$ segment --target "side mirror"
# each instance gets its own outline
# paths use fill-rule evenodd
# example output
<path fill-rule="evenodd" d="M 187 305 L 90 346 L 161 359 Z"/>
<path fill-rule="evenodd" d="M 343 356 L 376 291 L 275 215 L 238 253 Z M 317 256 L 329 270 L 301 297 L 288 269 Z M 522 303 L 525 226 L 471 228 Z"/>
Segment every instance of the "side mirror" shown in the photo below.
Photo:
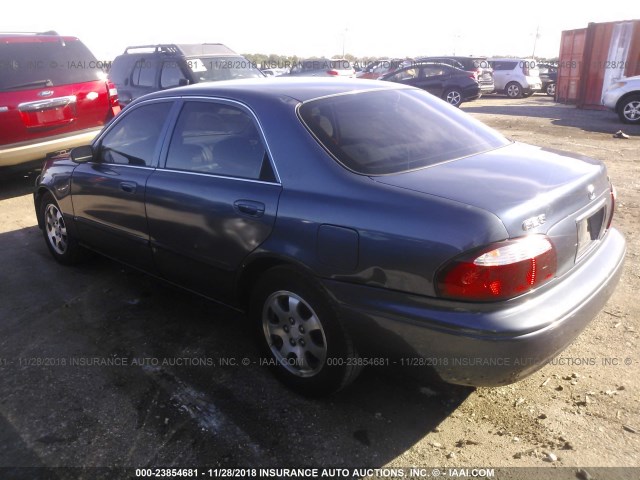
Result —
<path fill-rule="evenodd" d="M 188 80 L 190 79 L 182 78 L 179 80 L 178 86 L 186 86 L 190 84 L 191 82 Z"/>
<path fill-rule="evenodd" d="M 72 161 L 78 163 L 82 163 L 90 161 L 93 159 L 93 150 L 91 145 L 84 145 L 86 146 L 81 146 L 73 148 L 70 153 L 70 157 Z"/>

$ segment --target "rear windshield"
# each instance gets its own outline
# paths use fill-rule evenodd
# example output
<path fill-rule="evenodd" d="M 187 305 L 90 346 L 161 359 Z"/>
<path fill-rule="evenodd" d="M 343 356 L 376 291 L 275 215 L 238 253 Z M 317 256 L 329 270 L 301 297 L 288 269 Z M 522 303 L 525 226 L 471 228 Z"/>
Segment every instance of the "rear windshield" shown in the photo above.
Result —
<path fill-rule="evenodd" d="M 186 59 L 187 65 L 191 70 L 199 82 L 203 82 L 249 78 L 264 77 L 264 75 L 252 62 L 241 56 L 217 56 L 211 57 L 202 56 L 198 57 L 190 57 Z"/>
<path fill-rule="evenodd" d="M 12 43 L 0 44 L 0 91 L 22 90 L 52 86 L 64 85 L 99 80 L 103 75 L 102 66 L 95 58 L 85 45 L 76 40 L 61 40 L 60 41 L 46 42 Z"/>
<path fill-rule="evenodd" d="M 398 89 L 394 90 L 380 90 L 327 97 L 306 102 L 299 107 L 299 115 L 304 123 L 322 145 L 327 150 L 345 167 L 357 173 L 367 175 L 389 175 L 422 168 L 501 147 L 510 143 L 503 136 L 443 101 L 418 89 Z"/>

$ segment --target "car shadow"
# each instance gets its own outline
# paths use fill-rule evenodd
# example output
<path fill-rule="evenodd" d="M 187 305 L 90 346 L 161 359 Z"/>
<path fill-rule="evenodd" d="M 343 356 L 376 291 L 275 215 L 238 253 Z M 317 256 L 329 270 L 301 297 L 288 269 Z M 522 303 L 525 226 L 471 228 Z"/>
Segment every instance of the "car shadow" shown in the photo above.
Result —
<path fill-rule="evenodd" d="M 0 200 L 22 196 L 33 192 L 36 180 L 41 171 L 42 165 L 42 161 L 38 161 L 16 167 L 8 167 L 0 168 Z"/>
<path fill-rule="evenodd" d="M 528 98 L 511 100 L 512 104 L 508 105 L 495 105 L 483 104 L 484 97 L 475 102 L 463 104 L 463 110 L 468 113 L 481 114 L 504 115 L 508 116 L 545 118 L 549 119 L 552 125 L 578 128 L 584 131 L 613 134 L 620 130 L 631 136 L 640 136 L 640 125 L 631 125 L 622 123 L 614 112 L 603 110 L 593 110 L 579 109 L 574 106 L 556 103 L 549 97 L 539 97 L 533 96 Z M 493 97 L 486 97 L 490 100 Z"/>
<path fill-rule="evenodd" d="M 0 235 L 0 259 L 6 271 L 16 271 L 0 294 L 1 383 L 0 424 L 10 418 L 14 433 L 27 441 L 3 449 L 0 466 L 12 466 L 13 459 L 38 457 L 43 465 L 93 466 L 98 452 L 101 466 L 154 466 L 187 465 L 217 467 L 307 467 L 374 468 L 388 464 L 436 429 L 474 390 L 470 388 L 424 382 L 402 371 L 368 368 L 352 386 L 337 394 L 319 399 L 304 398 L 281 385 L 264 365 L 252 336 L 253 329 L 243 314 L 177 288 L 98 256 L 77 267 L 63 267 L 51 259 L 37 226 Z M 444 451 L 433 448 L 434 464 L 443 459 Z"/>

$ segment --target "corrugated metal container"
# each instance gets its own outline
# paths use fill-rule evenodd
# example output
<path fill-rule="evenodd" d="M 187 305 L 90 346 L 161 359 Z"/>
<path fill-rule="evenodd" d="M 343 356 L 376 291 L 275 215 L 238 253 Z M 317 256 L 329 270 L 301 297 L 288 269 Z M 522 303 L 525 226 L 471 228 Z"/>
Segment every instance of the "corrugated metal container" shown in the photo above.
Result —
<path fill-rule="evenodd" d="M 601 101 L 603 92 L 620 78 L 624 76 L 640 75 L 640 20 L 626 21 L 602 23 L 590 23 L 587 28 L 574 30 L 564 31 L 561 39 L 556 97 L 557 102 L 575 104 L 580 108 L 602 108 Z"/>

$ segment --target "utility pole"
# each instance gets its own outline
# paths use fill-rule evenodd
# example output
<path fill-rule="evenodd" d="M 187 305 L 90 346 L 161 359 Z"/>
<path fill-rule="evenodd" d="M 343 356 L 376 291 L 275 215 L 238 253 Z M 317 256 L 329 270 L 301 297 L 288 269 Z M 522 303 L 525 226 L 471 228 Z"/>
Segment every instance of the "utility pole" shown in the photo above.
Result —
<path fill-rule="evenodd" d="M 535 59 L 535 54 L 537 43 L 537 41 L 539 37 L 539 24 L 538 24 L 535 35 L 534 39 L 534 43 L 532 57 L 533 58 Z"/>

